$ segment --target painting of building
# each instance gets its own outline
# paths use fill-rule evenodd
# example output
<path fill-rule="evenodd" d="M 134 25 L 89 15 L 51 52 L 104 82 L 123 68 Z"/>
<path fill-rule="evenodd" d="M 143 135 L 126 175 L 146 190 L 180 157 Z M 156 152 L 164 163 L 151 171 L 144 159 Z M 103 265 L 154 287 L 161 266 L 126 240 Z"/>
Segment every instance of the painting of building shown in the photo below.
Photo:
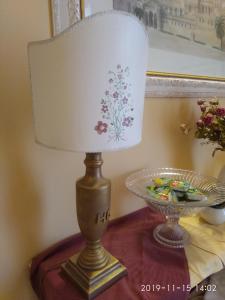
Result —
<path fill-rule="evenodd" d="M 160 32 L 160 36 L 161 40 L 165 36 L 167 40 L 172 38 L 175 42 L 177 39 L 182 39 L 190 42 L 197 47 L 203 46 L 209 50 L 209 48 L 219 51 L 225 52 L 225 1 L 219 0 L 140 0 L 114 0 L 113 5 L 114 9 L 123 10 L 135 14 L 146 25 L 150 32 L 155 31 L 153 30 Z"/>

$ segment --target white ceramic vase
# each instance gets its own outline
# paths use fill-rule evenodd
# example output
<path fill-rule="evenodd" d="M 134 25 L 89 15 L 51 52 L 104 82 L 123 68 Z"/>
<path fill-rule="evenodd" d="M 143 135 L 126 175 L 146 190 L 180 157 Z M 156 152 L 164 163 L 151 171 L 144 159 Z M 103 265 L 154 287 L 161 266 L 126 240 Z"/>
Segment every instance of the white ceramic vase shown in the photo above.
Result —
<path fill-rule="evenodd" d="M 207 222 L 210 224 L 217 225 L 221 224 L 225 222 L 225 203 L 213 207 L 209 207 L 204 209 L 200 212 L 200 216 Z M 218 179 L 225 184 L 225 165 L 221 170 L 219 174 Z"/>

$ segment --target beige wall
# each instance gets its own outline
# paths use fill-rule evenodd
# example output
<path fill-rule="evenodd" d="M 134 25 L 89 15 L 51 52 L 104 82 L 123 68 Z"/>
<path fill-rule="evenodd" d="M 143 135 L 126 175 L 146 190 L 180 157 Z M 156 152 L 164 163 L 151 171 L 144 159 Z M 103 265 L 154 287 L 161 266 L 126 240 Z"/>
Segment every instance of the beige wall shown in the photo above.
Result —
<path fill-rule="evenodd" d="M 49 245 L 77 231 L 78 227 L 75 215 L 74 182 L 76 178 L 82 175 L 84 171 L 82 154 L 59 152 L 43 148 L 35 144 L 33 139 L 31 94 L 29 80 L 26 49 L 28 41 L 43 39 L 49 37 L 49 21 L 47 0 L 17 0 L 1 1 L 0 8 L 0 74 L 1 96 L 0 123 L 0 264 L 0 300 L 33 300 L 35 297 L 29 285 L 27 268 L 31 257 Z M 157 99 L 145 102 L 144 130 L 143 141 L 138 147 L 120 152 L 104 154 L 104 175 L 112 179 L 113 190 L 112 199 L 112 217 L 118 216 L 129 212 L 143 206 L 144 202 L 128 193 L 124 186 L 124 179 L 131 171 L 148 166 L 167 166 L 196 169 L 207 174 L 216 175 L 224 161 L 224 156 L 221 152 L 213 160 L 210 155 L 211 147 L 203 147 L 191 136 L 187 138 L 181 135 L 178 127 L 181 121 L 189 121 L 194 113 L 195 102 L 184 100 Z"/>

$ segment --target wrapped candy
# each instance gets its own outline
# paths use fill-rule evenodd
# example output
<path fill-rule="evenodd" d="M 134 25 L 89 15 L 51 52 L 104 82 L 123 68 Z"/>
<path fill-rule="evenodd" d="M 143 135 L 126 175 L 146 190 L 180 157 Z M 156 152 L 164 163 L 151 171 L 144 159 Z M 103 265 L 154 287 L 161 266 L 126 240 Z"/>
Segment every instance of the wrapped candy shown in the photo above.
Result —
<path fill-rule="evenodd" d="M 157 178 L 153 179 L 153 181 L 155 185 L 155 186 L 159 187 L 162 186 L 166 186 L 170 184 L 171 180 L 170 178 L 163 177 L 161 178 Z"/>
<path fill-rule="evenodd" d="M 195 188 L 191 188 L 187 191 L 186 196 L 187 194 L 187 199 L 190 201 L 198 201 L 207 200 L 207 198 L 202 192 Z"/>
<path fill-rule="evenodd" d="M 176 180 L 169 178 L 164 177 L 160 178 L 156 178 L 152 180 L 154 184 L 146 187 L 150 196 L 154 197 L 156 199 L 169 201 L 176 202 L 180 202 L 184 201 L 188 202 L 195 201 L 200 201 L 207 200 L 207 196 L 202 193 L 199 189 L 192 187 L 190 183 L 186 181 Z"/>
<path fill-rule="evenodd" d="M 190 184 L 186 181 L 173 180 L 171 181 L 170 182 L 170 186 L 173 190 L 177 191 L 181 191 L 182 192 L 186 191 L 190 188 Z"/>
<path fill-rule="evenodd" d="M 167 187 L 148 186 L 147 188 L 150 195 L 157 199 L 164 200 L 168 200 L 169 198 L 170 189 Z"/>

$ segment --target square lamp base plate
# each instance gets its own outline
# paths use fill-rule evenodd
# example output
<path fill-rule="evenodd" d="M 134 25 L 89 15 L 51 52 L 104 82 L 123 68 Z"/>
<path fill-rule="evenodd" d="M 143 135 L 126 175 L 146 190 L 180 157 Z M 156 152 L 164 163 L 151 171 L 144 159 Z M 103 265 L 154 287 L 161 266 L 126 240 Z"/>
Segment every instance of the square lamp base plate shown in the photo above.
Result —
<path fill-rule="evenodd" d="M 109 260 L 106 266 L 102 270 L 91 271 L 83 269 L 77 264 L 77 260 L 79 255 L 79 253 L 73 256 L 65 263 L 61 266 L 63 271 L 86 295 L 88 299 L 92 299 L 109 287 L 123 276 L 127 275 L 127 271 L 125 267 L 114 257 L 110 253 L 106 252 L 109 257 Z"/>

